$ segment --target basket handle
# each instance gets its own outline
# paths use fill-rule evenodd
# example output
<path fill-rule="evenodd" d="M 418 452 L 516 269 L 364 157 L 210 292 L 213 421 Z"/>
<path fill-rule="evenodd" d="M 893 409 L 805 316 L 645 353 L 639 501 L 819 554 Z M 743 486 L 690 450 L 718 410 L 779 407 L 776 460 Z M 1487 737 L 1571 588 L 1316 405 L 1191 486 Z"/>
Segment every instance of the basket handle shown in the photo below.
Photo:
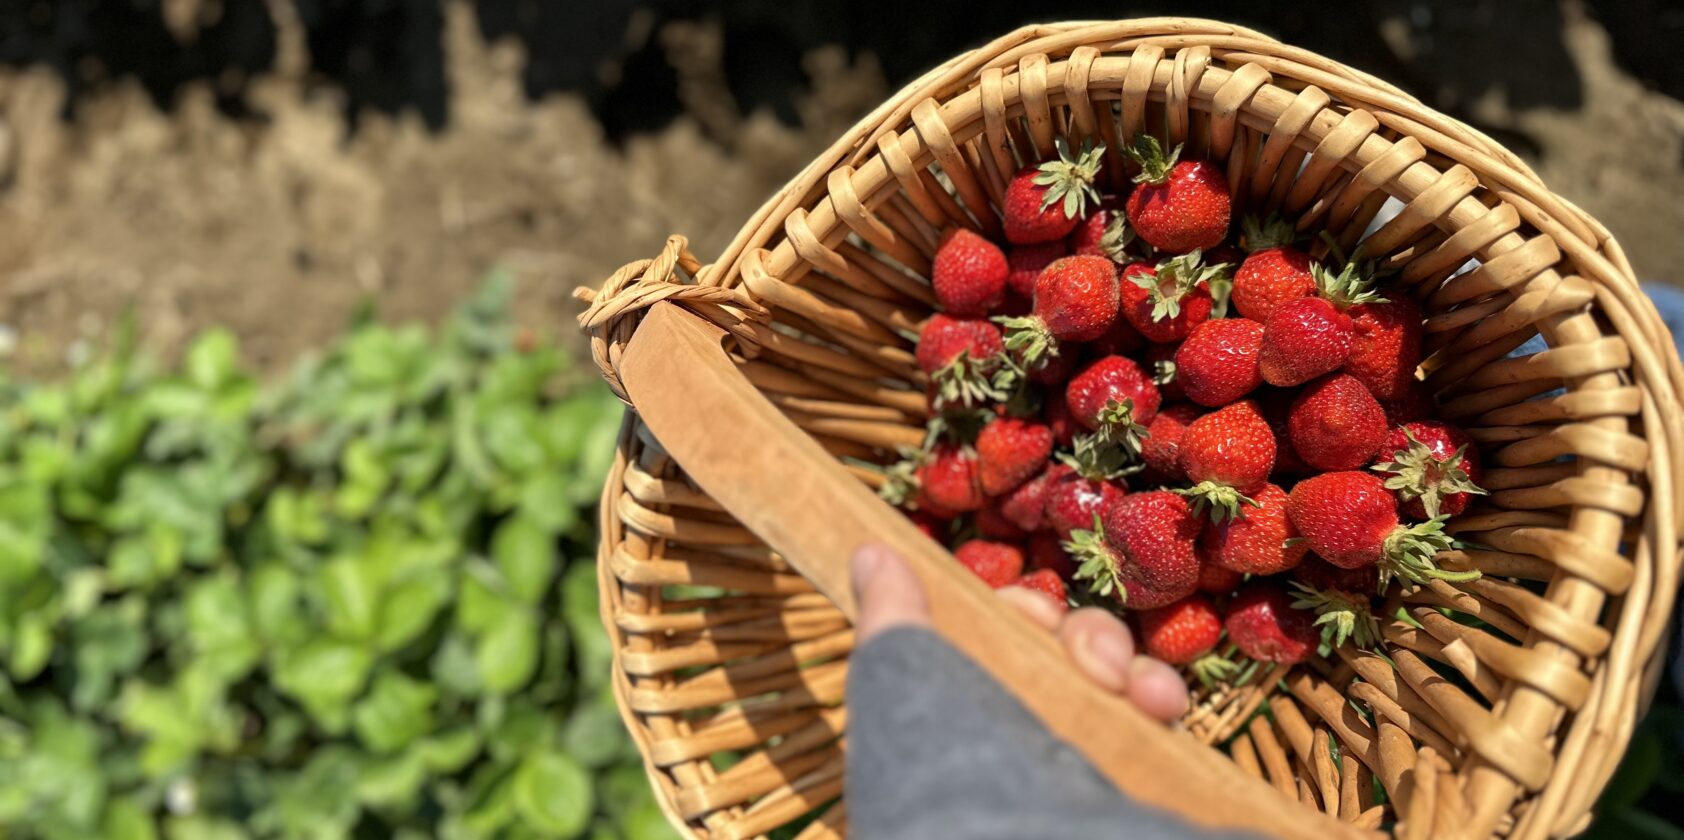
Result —
<path fill-rule="evenodd" d="M 935 631 L 982 666 L 1051 730 L 1085 756 L 1108 779 L 1135 798 L 1203 827 L 1256 830 L 1268 836 L 1311 838 L 1363 836 L 1355 828 L 1295 803 L 1186 735 L 1151 721 L 1126 701 L 1099 688 L 1072 666 L 1054 638 L 999 601 L 994 593 L 844 469 L 824 449 L 779 412 L 736 367 L 722 346 L 723 330 L 670 302 L 652 304 L 616 362 L 619 380 L 643 423 L 696 484 L 775 550 L 851 618 L 856 615 L 847 558 L 866 537 L 897 550 L 925 585 Z"/>

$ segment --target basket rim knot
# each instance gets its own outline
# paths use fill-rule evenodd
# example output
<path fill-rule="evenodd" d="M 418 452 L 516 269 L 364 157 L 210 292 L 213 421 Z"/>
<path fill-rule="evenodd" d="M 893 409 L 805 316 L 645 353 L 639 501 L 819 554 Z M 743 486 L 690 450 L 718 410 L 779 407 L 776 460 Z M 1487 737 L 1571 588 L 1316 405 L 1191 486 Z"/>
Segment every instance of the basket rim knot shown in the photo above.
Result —
<path fill-rule="evenodd" d="M 625 264 L 596 289 L 582 286 L 575 289 L 572 296 L 590 305 L 576 320 L 589 335 L 592 356 L 612 392 L 628 405 L 632 405 L 617 372 L 618 361 L 644 313 L 656 303 L 671 301 L 729 332 L 736 340 L 737 349 L 752 358 L 759 349 L 758 329 L 769 317 L 768 309 L 751 299 L 741 288 L 728 288 L 709 283 L 708 266 L 704 266 L 689 249 L 687 236 L 671 235 L 657 256 Z"/>

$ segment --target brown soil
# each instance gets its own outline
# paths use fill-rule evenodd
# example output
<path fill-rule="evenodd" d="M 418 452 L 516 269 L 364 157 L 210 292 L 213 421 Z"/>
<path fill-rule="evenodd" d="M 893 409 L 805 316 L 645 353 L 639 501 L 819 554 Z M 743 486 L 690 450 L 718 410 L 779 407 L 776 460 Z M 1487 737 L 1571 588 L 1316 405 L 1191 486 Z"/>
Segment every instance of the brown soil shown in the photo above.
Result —
<path fill-rule="evenodd" d="M 23 370 L 56 370 L 130 308 L 151 343 L 168 351 L 198 327 L 224 323 L 242 337 L 248 357 L 271 371 L 335 333 L 361 302 L 371 299 L 386 318 L 435 317 L 458 301 L 492 266 L 504 265 L 522 280 L 521 319 L 568 331 L 573 285 L 596 283 L 624 261 L 653 254 L 671 231 L 688 234 L 702 257 L 717 252 L 758 203 L 888 91 L 875 62 L 825 48 L 807 55 L 811 86 L 794 129 L 763 113 L 743 116 L 718 78 L 718 37 L 706 24 L 672 24 L 658 32 L 677 71 L 688 115 L 660 132 L 611 145 L 584 104 L 569 94 L 528 101 L 518 81 L 524 58 L 516 44 L 485 44 L 465 6 L 455 2 L 447 14 L 451 122 L 442 132 L 428 132 L 415 117 L 365 116 L 350 136 L 334 92 L 304 83 L 298 38 L 283 33 L 279 72 L 249 88 L 257 120 L 233 120 L 216 112 L 211 89 L 191 90 L 171 113 L 161 113 L 137 87 L 123 86 L 73 103 L 66 121 L 63 84 L 45 71 L 0 71 L 0 326 L 0 344 Z M 1571 12 L 1566 42 L 1585 89 L 1579 110 L 1511 109 L 1497 92 L 1473 106 L 1482 121 L 1540 138 L 1539 171 L 1555 188 L 1606 222 L 1647 277 L 1667 278 L 1684 259 L 1684 170 L 1684 105 L 1640 86 L 1610 61 L 1606 35 L 1597 25 Z"/>

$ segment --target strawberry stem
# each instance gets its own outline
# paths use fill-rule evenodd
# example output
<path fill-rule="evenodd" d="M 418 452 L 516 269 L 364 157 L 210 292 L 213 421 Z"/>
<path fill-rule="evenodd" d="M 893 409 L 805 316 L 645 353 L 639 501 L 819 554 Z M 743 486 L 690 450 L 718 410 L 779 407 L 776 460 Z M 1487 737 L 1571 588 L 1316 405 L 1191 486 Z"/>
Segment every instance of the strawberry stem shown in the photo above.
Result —
<path fill-rule="evenodd" d="M 916 474 L 917 468 L 924 463 L 928 456 L 926 451 L 910 447 L 901 447 L 902 460 L 889 465 L 875 468 L 884 474 L 887 480 L 878 490 L 878 496 L 896 507 L 909 507 L 916 496 L 919 486 Z"/>
<path fill-rule="evenodd" d="M 1098 244 L 1100 251 L 1114 262 L 1121 264 L 1128 261 L 1127 248 L 1135 241 L 1135 234 L 1132 228 L 1128 226 L 1125 213 L 1120 212 L 1112 212 Z"/>
<path fill-rule="evenodd" d="M 1075 580 L 1091 580 L 1090 591 L 1096 595 L 1113 597 L 1119 604 L 1126 603 L 1126 588 L 1121 578 L 1121 568 L 1115 553 L 1106 541 L 1103 525 L 1096 514 L 1092 530 L 1076 530 L 1071 532 L 1069 539 L 1062 543 L 1062 547 L 1080 564 L 1074 576 Z"/>
<path fill-rule="evenodd" d="M 1478 579 L 1482 574 L 1478 571 L 1456 572 L 1438 568 L 1433 560 L 1437 553 L 1452 548 L 1453 539 L 1442 530 L 1446 517 L 1438 516 L 1428 521 L 1410 526 L 1398 526 L 1385 538 L 1379 569 L 1382 587 L 1394 576 L 1403 578 L 1414 584 L 1425 584 L 1435 579 L 1453 582 L 1464 582 Z"/>
<path fill-rule="evenodd" d="M 1067 143 L 1061 138 L 1057 140 L 1058 159 L 1041 163 L 1032 183 L 1048 187 L 1042 197 L 1041 211 L 1062 203 L 1062 211 L 1067 218 L 1079 218 L 1084 215 L 1088 201 L 1098 205 L 1100 198 L 1094 183 L 1103 161 L 1104 145 L 1093 146 L 1085 141 L 1080 154 L 1073 157 Z"/>
<path fill-rule="evenodd" d="M 1379 623 L 1369 607 L 1368 599 L 1335 590 L 1321 591 L 1295 581 L 1292 585 L 1297 592 L 1293 607 L 1317 613 L 1315 625 L 1321 627 L 1322 640 L 1332 648 L 1340 648 L 1349 638 L 1359 649 L 1372 649 L 1380 639 Z"/>
<path fill-rule="evenodd" d="M 1405 427 L 1404 432 L 1409 442 L 1407 446 L 1392 453 L 1390 459 L 1376 464 L 1374 470 L 1389 474 L 1384 483 L 1384 487 L 1396 491 L 1404 501 L 1419 499 L 1430 519 L 1438 517 L 1443 499 L 1458 492 L 1484 496 L 1487 492 L 1472 481 L 1465 468 L 1466 445 L 1460 446 L 1449 458 L 1439 459 L 1428 446 L 1416 438 L 1412 431 Z"/>
<path fill-rule="evenodd" d="M 1115 442 L 1107 440 L 1101 433 L 1095 432 L 1076 436 L 1073 441 L 1073 453 L 1061 453 L 1057 456 L 1060 461 L 1071 467 L 1079 476 L 1092 481 L 1109 481 L 1143 469 L 1144 464 L 1132 463 L 1131 452 Z"/>
<path fill-rule="evenodd" d="M 1208 508 L 1211 520 L 1218 525 L 1232 519 L 1243 519 L 1244 515 L 1241 504 L 1260 508 L 1260 503 L 1248 497 L 1229 485 L 1209 480 L 1205 480 L 1190 488 L 1177 489 L 1172 491 L 1191 500 L 1193 515 L 1203 515 Z"/>
<path fill-rule="evenodd" d="M 1318 263 L 1312 264 L 1310 270 L 1320 296 L 1342 310 L 1360 304 L 1389 302 L 1374 289 L 1375 269 L 1373 263 L 1352 260 L 1344 263 L 1337 273 Z"/>
<path fill-rule="evenodd" d="M 1216 685 L 1229 679 L 1239 672 L 1240 668 L 1239 664 L 1228 658 L 1212 651 L 1189 664 L 1189 670 L 1205 688 L 1210 689 Z"/>
<path fill-rule="evenodd" d="M 1253 253 L 1267 249 L 1289 246 L 1299 239 L 1296 227 L 1289 221 L 1276 213 L 1271 213 L 1263 221 L 1253 214 L 1248 214 L 1242 221 L 1242 234 L 1245 250 Z"/>
<path fill-rule="evenodd" d="M 1141 168 L 1141 172 L 1132 179 L 1139 184 L 1160 185 L 1166 183 L 1181 154 L 1183 146 L 1179 144 L 1166 155 L 1160 143 L 1155 136 L 1148 133 L 1142 133 L 1137 136 L 1133 145 L 1124 148 L 1124 153 Z"/>
<path fill-rule="evenodd" d="M 989 402 L 996 402 L 1005 400 L 1008 392 L 999 387 L 996 375 L 1002 361 L 997 357 L 975 358 L 967 352 L 959 355 L 946 365 L 936 370 L 931 379 L 936 388 L 936 408 L 943 409 L 951 406 L 974 407 Z"/>
<path fill-rule="evenodd" d="M 1045 323 L 1041 318 L 1032 315 L 1016 317 L 998 317 L 993 320 L 1004 329 L 1003 341 L 1006 350 L 1013 354 L 1021 370 L 1027 371 L 1035 368 L 1048 357 L 1059 355 L 1059 347 L 1057 341 L 1047 328 Z"/>
<path fill-rule="evenodd" d="M 1228 264 L 1201 265 L 1201 250 L 1196 250 L 1161 262 L 1153 275 L 1138 273 L 1128 276 L 1129 281 L 1146 290 L 1153 305 L 1151 316 L 1154 322 L 1177 317 L 1180 313 L 1182 301 L 1200 285 L 1225 277 Z"/>

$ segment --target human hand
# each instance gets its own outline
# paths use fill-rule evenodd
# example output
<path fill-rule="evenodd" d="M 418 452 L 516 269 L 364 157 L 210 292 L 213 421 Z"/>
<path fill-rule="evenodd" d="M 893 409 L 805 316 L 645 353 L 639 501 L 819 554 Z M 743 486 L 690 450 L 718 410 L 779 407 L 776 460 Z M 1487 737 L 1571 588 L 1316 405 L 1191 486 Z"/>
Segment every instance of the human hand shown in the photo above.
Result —
<path fill-rule="evenodd" d="M 1089 606 L 1062 614 L 1045 594 L 1016 587 L 1007 587 L 997 591 L 998 596 L 1036 624 L 1055 634 L 1077 668 L 1102 688 L 1129 699 L 1148 716 L 1167 723 L 1180 717 L 1188 708 L 1189 696 L 1185 683 L 1173 666 L 1138 653 L 1129 627 L 1104 609 Z M 856 550 L 851 565 L 853 586 L 858 606 L 856 625 L 857 642 L 861 644 L 891 628 L 901 626 L 929 627 L 930 623 L 927 600 L 922 583 L 899 555 L 883 545 L 867 544 Z"/>

